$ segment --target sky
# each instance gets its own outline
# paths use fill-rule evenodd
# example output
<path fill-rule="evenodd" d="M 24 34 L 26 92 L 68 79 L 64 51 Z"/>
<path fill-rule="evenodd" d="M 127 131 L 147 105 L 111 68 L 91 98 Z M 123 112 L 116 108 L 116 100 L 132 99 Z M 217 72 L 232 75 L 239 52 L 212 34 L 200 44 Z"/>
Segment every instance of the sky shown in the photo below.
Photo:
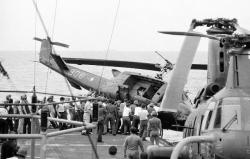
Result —
<path fill-rule="evenodd" d="M 240 0 L 236 1 L 230 0 L 120 0 L 120 4 L 116 23 L 113 36 L 110 47 L 111 50 L 128 51 L 151 51 L 158 50 L 179 51 L 184 37 L 180 37 L 160 34 L 156 31 L 172 30 L 170 31 L 187 31 L 192 19 L 198 19 L 223 17 L 228 18 L 237 18 L 240 25 L 245 28 L 250 29 L 250 14 L 245 14 L 249 9 L 250 0 Z M 70 45 L 69 51 L 86 51 L 107 50 L 114 21 L 115 14 L 119 0 L 37 0 L 40 11 L 47 27 L 51 37 L 56 41 L 66 43 Z M 38 42 L 36 43 L 31 39 L 35 36 L 42 38 L 46 36 L 36 15 L 32 0 L 0 0 L 0 51 L 27 50 L 34 50 L 40 47 Z M 207 51 L 207 40 L 203 39 L 198 50 Z M 66 50 L 63 48 L 58 48 L 58 50 Z"/>

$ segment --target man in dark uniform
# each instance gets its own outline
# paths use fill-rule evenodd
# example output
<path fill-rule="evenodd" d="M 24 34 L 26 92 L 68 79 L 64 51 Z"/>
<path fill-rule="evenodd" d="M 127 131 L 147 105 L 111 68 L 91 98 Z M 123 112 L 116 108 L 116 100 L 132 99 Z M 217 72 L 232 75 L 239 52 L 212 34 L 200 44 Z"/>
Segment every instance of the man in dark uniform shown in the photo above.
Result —
<path fill-rule="evenodd" d="M 26 134 L 26 128 L 28 128 L 28 134 L 31 134 L 31 122 L 29 118 L 24 118 L 23 130 L 23 134 Z M 22 109 L 23 110 L 23 114 L 31 114 L 31 106 L 29 105 L 24 105 Z M 28 96 L 24 95 L 21 97 L 21 104 L 28 104 L 27 97 Z"/>
<path fill-rule="evenodd" d="M 98 122 L 97 126 L 98 136 L 97 141 L 99 142 L 103 142 L 102 140 L 102 136 L 104 129 L 104 122 L 106 114 L 106 110 L 103 106 L 102 103 L 99 103 L 98 106 Z"/>
<path fill-rule="evenodd" d="M 18 150 L 17 142 L 16 139 L 9 139 L 5 142 L 4 142 L 1 148 L 1 159 L 5 159 L 15 156 Z M 11 132 L 11 134 L 16 134 L 13 132 Z"/>
<path fill-rule="evenodd" d="M 115 124 L 115 119 L 117 119 L 118 113 L 117 108 L 114 104 L 114 100 L 109 100 L 109 101 L 106 107 L 107 113 L 105 125 L 106 124 L 108 128 L 108 124 L 110 121 L 110 125 L 112 130 L 112 134 L 115 135 L 116 135 Z"/>

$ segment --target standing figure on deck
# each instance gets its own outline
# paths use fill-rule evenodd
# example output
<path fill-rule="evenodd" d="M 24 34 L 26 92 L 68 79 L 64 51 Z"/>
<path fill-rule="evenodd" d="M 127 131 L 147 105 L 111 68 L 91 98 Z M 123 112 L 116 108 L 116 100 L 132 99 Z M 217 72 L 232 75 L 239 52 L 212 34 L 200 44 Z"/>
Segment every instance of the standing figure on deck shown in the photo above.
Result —
<path fill-rule="evenodd" d="M 27 98 L 26 94 L 22 96 L 21 99 L 21 104 L 27 104 L 27 105 L 22 106 L 23 115 L 24 114 L 28 115 L 31 114 L 31 106 L 29 105 L 28 104 Z M 28 134 L 31 134 L 31 123 L 30 118 L 24 118 L 23 129 L 23 134 L 26 134 L 27 128 L 28 130 Z"/>
<path fill-rule="evenodd" d="M 156 145 L 159 145 L 159 139 L 161 135 L 162 131 L 162 126 L 161 121 L 158 117 L 157 119 L 157 115 L 156 111 L 154 111 L 151 113 L 152 117 L 153 118 L 149 119 L 148 124 L 148 132 L 150 132 L 150 140 L 153 146 L 155 141 Z"/>
<path fill-rule="evenodd" d="M 64 103 L 60 104 L 57 105 L 57 110 L 58 118 L 63 119 L 65 119 L 66 121 L 67 117 L 66 106 Z M 67 125 L 65 123 L 61 123 L 60 121 L 59 126 L 59 130 L 63 130 L 67 128 Z M 60 97 L 60 102 L 63 102 L 64 102 L 65 98 L 64 97 Z"/>
<path fill-rule="evenodd" d="M 107 105 L 106 107 L 107 113 L 106 117 L 106 121 L 105 123 L 108 129 L 108 126 L 109 122 L 112 130 L 112 134 L 115 135 L 116 135 L 115 124 L 115 119 L 117 118 L 118 114 L 116 105 L 114 105 L 114 101 L 113 100 L 109 100 Z"/>
<path fill-rule="evenodd" d="M 136 105 L 135 109 L 134 107 L 134 112 L 133 117 L 132 126 L 136 128 L 138 133 L 138 128 L 140 121 L 139 114 L 141 111 L 141 107 L 139 105 L 138 100 L 135 100 L 134 103 L 134 105 Z M 132 112 L 132 109 L 131 110 Z"/>
<path fill-rule="evenodd" d="M 98 120 L 97 127 L 98 135 L 97 142 L 103 142 L 102 137 L 102 135 L 104 131 L 104 123 L 106 114 L 106 110 L 103 106 L 102 103 L 98 103 Z"/>
<path fill-rule="evenodd" d="M 143 142 L 142 141 L 140 137 L 136 135 L 137 130 L 135 130 L 137 129 L 133 127 L 130 129 L 131 135 L 127 137 L 126 137 L 124 145 L 124 158 L 126 158 L 128 156 L 129 159 L 139 159 L 139 147 L 140 147 L 142 152 L 144 152 Z"/>
<path fill-rule="evenodd" d="M 138 114 L 140 121 L 140 129 L 139 134 L 143 141 L 146 141 L 147 131 L 148 118 L 149 114 L 146 108 L 146 105 L 144 104 L 140 105 L 142 106 L 142 108 L 140 112 Z"/>
<path fill-rule="evenodd" d="M 125 105 L 123 111 L 123 124 L 124 128 L 123 135 L 125 135 L 129 132 L 126 132 L 130 129 L 131 125 L 130 117 L 131 113 L 131 109 L 130 109 L 129 105 Z"/>

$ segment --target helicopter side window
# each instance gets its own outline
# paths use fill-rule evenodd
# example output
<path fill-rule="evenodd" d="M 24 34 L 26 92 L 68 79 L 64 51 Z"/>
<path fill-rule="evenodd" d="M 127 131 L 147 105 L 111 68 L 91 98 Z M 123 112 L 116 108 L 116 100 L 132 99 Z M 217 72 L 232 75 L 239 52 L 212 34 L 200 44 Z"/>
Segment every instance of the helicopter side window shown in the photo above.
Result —
<path fill-rule="evenodd" d="M 214 128 L 221 128 L 221 115 L 222 109 L 220 106 L 217 110 L 216 116 L 215 119 Z"/>
<path fill-rule="evenodd" d="M 204 118 L 202 124 L 202 130 L 208 129 L 208 128 L 210 124 L 211 118 L 213 113 L 214 107 L 215 109 L 215 104 L 217 103 L 214 102 L 212 102 L 208 105 L 208 109 L 205 113 Z"/>

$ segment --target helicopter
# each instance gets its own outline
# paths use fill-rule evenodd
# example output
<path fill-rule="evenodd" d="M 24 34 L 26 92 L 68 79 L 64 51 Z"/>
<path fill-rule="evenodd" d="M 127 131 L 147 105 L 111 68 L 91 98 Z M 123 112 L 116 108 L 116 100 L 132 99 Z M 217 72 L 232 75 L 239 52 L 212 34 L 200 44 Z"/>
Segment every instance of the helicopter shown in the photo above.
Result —
<path fill-rule="evenodd" d="M 194 109 L 187 118 L 184 125 L 183 138 L 175 147 L 151 147 L 148 151 L 149 158 L 168 158 L 175 159 L 179 158 L 184 159 L 205 158 L 212 159 L 245 159 L 250 158 L 250 149 L 249 138 L 250 134 L 249 123 L 250 86 L 250 82 L 249 78 L 250 74 L 250 62 L 248 57 L 250 49 L 250 32 L 239 26 L 236 19 L 229 19 L 220 18 L 216 19 L 205 19 L 201 21 L 193 20 L 188 32 L 180 32 L 164 31 L 160 33 L 175 35 L 182 35 L 186 37 L 176 65 L 179 65 L 178 61 L 182 61 L 183 48 L 193 46 L 198 47 L 200 37 L 204 37 L 209 39 L 208 56 L 208 61 L 207 84 L 197 95 L 194 101 Z M 198 26 L 208 26 L 207 34 L 198 33 L 193 31 Z M 165 100 L 161 105 L 161 109 L 176 109 L 176 105 L 169 105 L 169 101 Z M 190 56 L 194 56 L 194 52 L 184 52 Z M 178 93 L 167 89 L 165 95 L 166 97 L 169 92 Z M 192 58 L 183 65 L 190 65 Z M 171 79 L 178 78 L 179 74 Z M 177 99 L 175 103 L 179 101 Z"/>
<path fill-rule="evenodd" d="M 155 77 L 146 76 L 136 72 L 121 72 L 115 69 L 112 69 L 113 79 L 108 79 L 98 75 L 86 71 L 70 65 L 67 63 L 81 65 L 81 64 L 109 66 L 124 67 L 136 68 L 148 70 L 159 71 L 164 70 L 165 72 L 173 68 L 172 64 L 167 60 L 165 58 L 166 64 L 164 67 L 159 67 L 159 64 L 146 63 L 140 62 L 122 61 L 108 60 L 94 59 L 72 58 L 63 58 L 55 53 L 55 50 L 53 46 L 69 47 L 69 45 L 58 42 L 51 41 L 36 4 L 35 4 L 37 13 L 38 13 L 41 22 L 47 36 L 47 38 L 43 39 L 35 37 L 34 40 L 41 41 L 41 46 L 39 58 L 39 62 L 65 77 L 71 86 L 77 89 L 83 88 L 87 90 L 95 91 L 100 95 L 110 98 L 122 100 L 128 99 L 129 100 L 137 100 L 141 103 L 150 104 L 148 103 L 160 104 L 162 100 L 165 90 L 169 84 L 161 79 L 153 78 Z M 182 99 L 180 102 L 181 104 L 179 110 L 181 112 L 185 115 L 189 114 L 191 105 L 191 101 L 188 96 L 186 92 L 182 90 Z M 178 117 L 174 116 L 172 112 L 168 117 L 169 117 L 166 124 L 163 124 L 163 128 L 166 127 L 168 128 L 170 124 L 167 123 L 178 122 Z M 193 64 L 192 69 L 206 69 L 206 65 L 198 64 Z M 179 120 L 184 121 L 183 117 Z"/>

